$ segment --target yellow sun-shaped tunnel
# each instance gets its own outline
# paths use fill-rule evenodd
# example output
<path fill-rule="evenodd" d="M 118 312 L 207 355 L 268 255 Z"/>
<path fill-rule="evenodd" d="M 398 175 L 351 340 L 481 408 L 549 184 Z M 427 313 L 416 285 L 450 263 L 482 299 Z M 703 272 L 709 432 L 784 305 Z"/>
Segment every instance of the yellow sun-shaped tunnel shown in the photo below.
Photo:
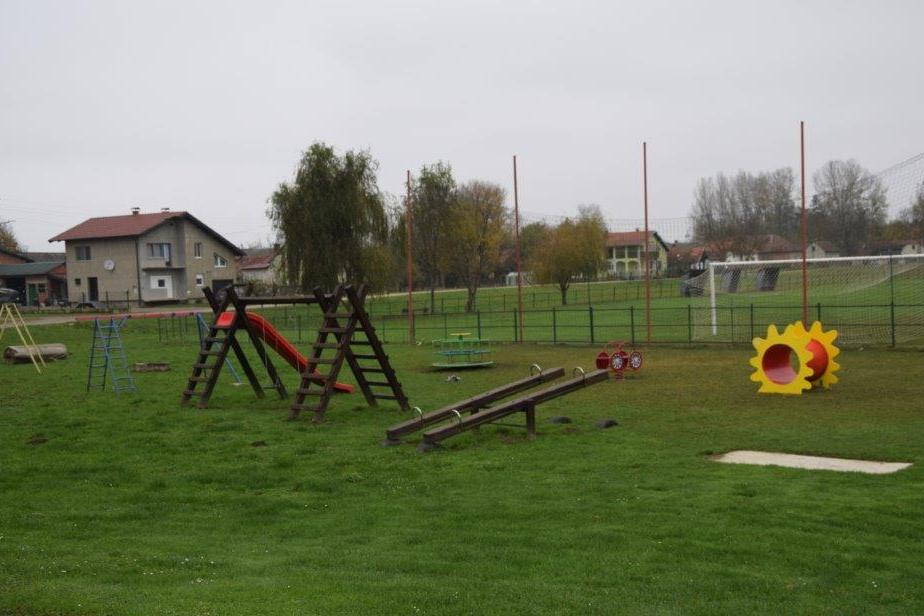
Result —
<path fill-rule="evenodd" d="M 836 330 L 824 332 L 821 323 L 816 321 L 808 331 L 801 322 L 789 324 L 781 334 L 775 325 L 769 325 L 766 338 L 755 337 L 752 342 L 758 354 L 749 361 L 756 371 L 751 374 L 750 380 L 761 383 L 759 393 L 799 394 L 817 384 L 827 388 L 839 380 L 834 373 L 841 367 L 834 359 L 841 352 L 834 344 L 837 334 Z"/>

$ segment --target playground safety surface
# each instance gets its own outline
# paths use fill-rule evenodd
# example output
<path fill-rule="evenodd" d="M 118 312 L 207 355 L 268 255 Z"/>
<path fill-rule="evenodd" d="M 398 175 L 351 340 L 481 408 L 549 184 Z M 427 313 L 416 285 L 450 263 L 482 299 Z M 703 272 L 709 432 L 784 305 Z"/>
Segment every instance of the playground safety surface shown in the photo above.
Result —
<path fill-rule="evenodd" d="M 790 454 L 742 450 L 711 456 L 714 461 L 726 463 L 760 465 L 767 465 L 816 470 L 828 470 L 844 472 L 858 472 L 872 474 L 889 474 L 910 467 L 912 463 L 900 462 L 885 462 Z"/>

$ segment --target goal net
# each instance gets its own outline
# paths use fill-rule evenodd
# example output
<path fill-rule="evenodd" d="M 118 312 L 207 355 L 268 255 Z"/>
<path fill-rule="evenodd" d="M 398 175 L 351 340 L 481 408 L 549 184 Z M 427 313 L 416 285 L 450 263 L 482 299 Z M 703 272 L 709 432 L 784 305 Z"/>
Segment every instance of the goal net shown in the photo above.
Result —
<path fill-rule="evenodd" d="M 820 320 L 827 329 L 838 329 L 841 344 L 859 344 L 924 343 L 924 254 L 809 259 L 807 263 L 809 321 Z M 802 318 L 802 260 L 714 262 L 699 275 L 686 281 L 686 295 L 703 297 L 695 325 L 695 337 L 704 340 L 749 341 L 753 335 L 765 335 L 768 324 L 786 325 Z"/>

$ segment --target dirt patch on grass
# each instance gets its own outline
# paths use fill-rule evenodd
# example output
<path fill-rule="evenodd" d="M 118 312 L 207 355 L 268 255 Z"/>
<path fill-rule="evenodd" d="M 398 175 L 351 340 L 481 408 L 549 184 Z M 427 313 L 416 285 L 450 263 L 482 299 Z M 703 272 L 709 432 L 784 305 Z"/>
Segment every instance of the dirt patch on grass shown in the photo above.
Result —
<path fill-rule="evenodd" d="M 710 459 L 720 462 L 738 464 L 766 465 L 815 470 L 828 470 L 844 472 L 856 472 L 872 474 L 889 474 L 910 467 L 912 463 L 900 462 L 884 462 L 792 454 L 755 451 L 740 450 L 711 456 Z"/>
<path fill-rule="evenodd" d="M 37 445 L 46 443 L 49 439 L 41 434 L 37 434 L 30 437 L 26 444 L 33 445 Z"/>

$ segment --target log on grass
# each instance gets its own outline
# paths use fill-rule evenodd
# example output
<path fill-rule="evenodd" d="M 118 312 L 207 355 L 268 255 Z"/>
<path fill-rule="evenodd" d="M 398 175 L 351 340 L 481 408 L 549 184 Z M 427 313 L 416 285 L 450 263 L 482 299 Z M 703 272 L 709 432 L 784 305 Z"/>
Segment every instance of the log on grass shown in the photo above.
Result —
<path fill-rule="evenodd" d="M 31 347 L 21 346 L 7 346 L 3 354 L 5 360 L 10 363 L 25 363 L 33 361 L 30 357 L 40 355 L 44 360 L 64 359 L 69 355 L 65 344 L 54 343 L 52 344 L 42 344 Z"/>

